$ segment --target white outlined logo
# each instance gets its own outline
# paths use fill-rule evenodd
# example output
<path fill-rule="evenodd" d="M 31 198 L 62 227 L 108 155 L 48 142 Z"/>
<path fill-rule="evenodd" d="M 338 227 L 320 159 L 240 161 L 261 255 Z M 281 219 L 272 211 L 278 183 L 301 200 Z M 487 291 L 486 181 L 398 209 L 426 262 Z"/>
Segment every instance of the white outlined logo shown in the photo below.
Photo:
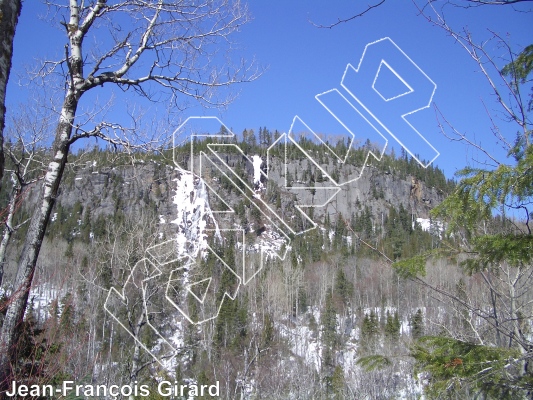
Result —
<path fill-rule="evenodd" d="M 163 345 L 175 356 L 181 347 L 169 339 L 154 321 L 161 311 L 153 308 L 162 307 L 166 310 L 177 310 L 190 324 L 201 324 L 217 317 L 225 300 L 234 300 L 241 286 L 249 283 L 264 266 L 266 260 L 273 257 L 283 260 L 290 248 L 290 238 L 316 228 L 317 224 L 306 213 L 307 208 L 326 207 L 344 187 L 357 181 L 362 175 L 370 156 L 380 162 L 386 149 L 389 136 L 398 142 L 422 167 L 427 168 L 440 154 L 408 120 L 409 116 L 430 106 L 437 86 L 390 38 L 384 38 L 366 45 L 357 68 L 348 63 L 339 85 L 347 95 L 336 88 L 317 94 L 315 98 L 330 116 L 344 128 L 346 141 L 341 153 L 330 143 L 318 134 L 299 117 L 295 116 L 288 132 L 284 133 L 269 146 L 266 152 L 266 167 L 255 173 L 266 182 L 270 177 L 274 156 L 282 155 L 282 171 L 279 176 L 283 188 L 297 197 L 300 190 L 313 190 L 313 201 L 306 204 L 295 203 L 291 215 L 298 215 L 306 224 L 297 224 L 279 214 L 274 206 L 257 194 L 255 188 L 228 162 L 228 153 L 255 166 L 255 162 L 236 143 L 236 136 L 216 117 L 189 117 L 174 131 L 174 162 L 179 172 L 191 178 L 196 188 L 203 187 L 220 207 L 213 208 L 211 217 L 235 212 L 234 206 L 219 194 L 212 183 L 224 180 L 258 213 L 281 244 L 275 248 L 258 244 L 258 257 L 252 258 L 247 252 L 247 231 L 243 229 L 221 229 L 214 220 L 214 226 L 202 228 L 201 238 L 191 236 L 165 241 L 148 249 L 144 258 L 133 267 L 121 291 L 111 287 L 104 308 L 150 355 L 163 365 L 156 351 L 142 343 L 134 325 L 126 321 L 124 307 L 142 307 L 143 319 L 160 340 L 158 352 Z M 342 168 L 359 140 L 372 138 L 372 145 L 359 168 L 349 174 L 334 174 L 300 143 L 302 131 Z M 296 152 L 323 177 L 310 186 L 290 181 L 288 168 L 290 161 L 289 151 Z M 212 279 L 210 268 L 204 266 L 210 257 L 230 277 L 226 286 Z M 393 93 L 386 90 L 381 82 L 381 75 L 386 73 L 397 79 L 400 89 Z M 218 240 L 222 246 L 224 239 L 231 236 L 234 249 L 227 255 L 213 247 Z M 218 132 L 210 132 L 201 128 L 203 123 L 216 121 L 222 129 Z M 191 149 L 186 157 L 175 150 L 188 143 Z"/>

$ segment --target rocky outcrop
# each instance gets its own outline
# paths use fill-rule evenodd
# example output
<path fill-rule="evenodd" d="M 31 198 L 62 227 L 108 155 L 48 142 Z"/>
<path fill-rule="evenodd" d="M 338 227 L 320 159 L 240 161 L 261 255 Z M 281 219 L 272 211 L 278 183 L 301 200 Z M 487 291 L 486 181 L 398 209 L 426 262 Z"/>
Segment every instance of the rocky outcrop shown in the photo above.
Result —
<path fill-rule="evenodd" d="M 109 216 L 119 211 L 129 215 L 136 215 L 149 207 L 167 221 L 175 220 L 177 216 L 176 205 L 173 201 L 177 186 L 177 179 L 180 175 L 179 171 L 173 166 L 161 164 L 154 161 L 113 167 L 100 167 L 95 163 L 91 163 L 68 174 L 61 188 L 57 201 L 64 207 L 73 207 L 76 202 L 81 202 L 84 208 L 90 207 L 92 215 L 96 218 L 100 215 Z M 428 211 L 443 200 L 444 194 L 435 188 L 427 187 L 423 181 L 410 176 L 403 180 L 393 171 L 381 172 L 376 166 L 367 166 L 358 180 L 343 186 L 340 191 L 327 206 L 314 208 L 314 217 L 316 221 L 322 221 L 325 213 L 329 213 L 331 217 L 339 213 L 348 218 L 366 206 L 370 209 L 376 219 L 388 214 L 389 207 L 398 208 L 401 204 L 416 217 L 428 218 Z M 274 187 L 281 193 L 281 208 L 287 208 L 289 202 L 296 204 L 320 204 L 326 201 L 327 195 L 318 190 L 293 190 L 285 188 L 285 177 L 280 159 L 275 159 L 269 164 L 268 179 L 271 183 L 270 187 Z M 254 181 L 254 167 L 248 158 L 232 154 L 225 156 L 224 161 L 234 168 L 239 168 L 252 188 Z M 288 163 L 287 170 L 292 177 L 291 186 L 306 187 L 307 182 L 297 181 L 303 176 L 303 171 L 310 168 L 306 160 L 300 161 L 296 160 Z M 238 204 L 242 197 L 239 192 L 230 190 L 219 182 L 213 185 L 218 195 L 232 206 Z M 347 171 L 341 170 L 351 180 L 350 173 L 354 176 L 359 172 L 347 166 Z"/>

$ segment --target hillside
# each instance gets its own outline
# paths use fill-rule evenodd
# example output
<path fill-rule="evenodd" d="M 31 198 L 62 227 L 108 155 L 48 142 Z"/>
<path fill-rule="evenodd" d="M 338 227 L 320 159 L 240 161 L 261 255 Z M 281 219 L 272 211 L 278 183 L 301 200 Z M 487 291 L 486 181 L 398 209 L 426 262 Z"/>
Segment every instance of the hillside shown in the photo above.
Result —
<path fill-rule="evenodd" d="M 413 374 L 410 360 L 404 357 L 413 338 L 436 331 L 436 321 L 454 317 L 441 302 L 428 298 L 420 288 L 397 277 L 370 245 L 395 260 L 438 246 L 441 226 L 427 214 L 454 187 L 436 167 L 423 168 L 405 156 L 384 155 L 382 161 L 372 160 L 357 181 L 346 186 L 325 207 L 320 192 L 321 177 L 316 167 L 294 153 L 285 165 L 280 154 L 273 154 L 267 168 L 264 146 L 248 146 L 248 158 L 230 151 L 220 156 L 242 179 L 242 186 L 231 183 L 214 163 L 200 180 L 172 164 L 172 152 L 126 156 L 96 149 L 72 158 L 51 217 L 30 298 L 32 306 L 26 315 L 25 350 L 19 355 L 19 379 L 31 382 L 41 379 L 52 381 L 68 377 L 89 382 L 131 384 L 136 381 L 154 385 L 163 378 L 196 384 L 220 381 L 222 398 L 310 398 L 342 396 L 354 391 L 373 398 L 414 398 L 422 393 L 423 379 Z M 329 171 L 356 177 L 368 148 L 362 147 L 342 166 L 325 156 L 321 165 Z M 365 372 L 356 360 L 378 351 L 397 356 L 394 363 L 381 371 Z M 16 215 L 16 221 L 25 221 L 35 203 L 35 187 L 25 192 L 23 205 Z M 10 294 L 15 262 L 8 258 L 3 287 Z M 24 225 L 16 232 L 9 256 L 13 258 L 24 234 Z M 445 286 L 448 278 L 440 275 L 442 264 L 429 271 L 429 276 Z M 314 205 L 301 214 L 297 204 Z M 306 233 L 292 235 L 285 226 Z M 192 159 L 199 163 L 201 147 Z M 460 273 L 447 266 L 449 275 Z M 245 182 L 254 193 L 246 193 Z"/>

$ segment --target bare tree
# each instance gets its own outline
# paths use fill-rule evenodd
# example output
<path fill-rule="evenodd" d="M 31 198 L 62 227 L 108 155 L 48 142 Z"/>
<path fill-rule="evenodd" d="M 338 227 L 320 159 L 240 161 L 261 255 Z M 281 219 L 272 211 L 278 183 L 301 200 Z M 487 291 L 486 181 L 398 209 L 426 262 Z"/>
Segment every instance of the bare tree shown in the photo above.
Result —
<path fill-rule="evenodd" d="M 98 257 L 100 263 L 106 265 L 109 270 L 121 272 L 119 279 L 125 282 L 120 292 L 113 289 L 108 295 L 104 305 L 105 309 L 112 312 L 112 323 L 119 329 L 126 340 L 120 340 L 128 343 L 125 364 L 126 370 L 123 379 L 124 384 L 133 384 L 141 377 L 142 373 L 157 364 L 156 359 L 160 362 L 170 359 L 177 355 L 173 348 L 166 345 L 164 339 L 158 342 L 160 351 L 155 354 L 148 350 L 146 343 L 149 337 L 158 339 L 157 332 L 162 327 L 156 324 L 156 318 L 147 312 L 147 307 L 157 309 L 157 316 L 162 314 L 168 315 L 161 301 L 164 297 L 164 283 L 155 279 L 149 279 L 153 271 L 153 265 L 145 258 L 146 250 L 156 242 L 156 216 L 149 213 L 134 217 L 127 217 L 123 223 L 118 224 L 110 223 L 105 237 L 99 244 Z M 139 260 L 132 266 L 133 260 Z M 112 363 L 109 358 L 107 362 Z"/>
<path fill-rule="evenodd" d="M 12 64 L 13 46 L 13 41 L 17 24 L 21 9 L 21 0 L 0 0 L 0 182 L 3 176 L 5 158 L 3 150 L 3 133 L 5 125 L 5 119 L 6 109 L 5 105 L 7 85 Z"/>
<path fill-rule="evenodd" d="M 490 389 L 497 393 L 509 392 L 518 395 L 530 395 L 531 363 L 533 356 L 533 343 L 528 332 L 530 322 L 533 318 L 533 281 L 532 238 L 529 224 L 532 200 L 531 181 L 531 103 L 525 89 L 531 70 L 531 45 L 518 54 L 499 35 L 490 31 L 492 38 L 478 44 L 467 29 L 457 30 L 449 25 L 440 8 L 436 8 L 432 0 L 417 8 L 422 16 L 452 37 L 466 52 L 482 73 L 495 96 L 499 109 L 495 112 L 487 111 L 491 126 L 491 133 L 506 155 L 503 160 L 456 127 L 435 107 L 440 127 L 445 136 L 475 149 L 482 158 L 473 160 L 476 166 L 464 169 L 456 189 L 433 213 L 434 217 L 447 221 L 450 236 L 443 238 L 440 248 L 419 256 L 392 264 L 399 274 L 428 289 L 430 294 L 451 307 L 459 317 L 452 321 L 454 326 L 440 325 L 449 334 L 448 338 L 426 338 L 413 354 L 422 366 L 432 371 L 432 380 L 443 383 L 434 390 L 451 392 L 477 394 Z M 461 282 L 451 288 L 435 284 L 425 277 L 427 260 L 437 257 L 449 257 L 461 261 L 470 290 Z M 435 349 L 444 348 L 459 362 L 474 368 L 469 375 L 457 373 L 446 376 L 433 367 L 431 353 Z M 503 52 L 503 59 L 507 66 L 502 70 L 490 47 L 495 41 Z M 512 2 L 472 2 L 468 3 L 507 4 Z M 469 346 L 470 353 L 461 349 L 462 344 Z M 483 349 L 476 356 L 474 349 Z M 457 320 L 461 321 L 462 326 L 457 326 Z"/>
<path fill-rule="evenodd" d="M 323 28 L 328 28 L 330 29 L 336 26 L 356 19 L 360 17 L 362 17 L 373 9 L 377 8 L 383 4 L 384 4 L 386 0 L 382 0 L 372 5 L 368 5 L 364 10 L 356 14 L 350 16 L 346 18 L 338 18 L 336 22 L 329 24 L 325 24 L 327 25 L 313 23 L 316 27 Z"/>
<path fill-rule="evenodd" d="M 427 0 L 427 4 L 430 5 L 433 3 L 440 3 L 443 5 L 451 5 L 463 8 L 467 8 L 486 5 L 514 5 L 518 3 L 529 2 L 533 1 L 533 0 L 459 0 L 455 1 L 445 0 Z M 374 4 L 368 5 L 361 11 L 347 17 L 338 17 L 336 22 L 325 24 L 312 22 L 313 25 L 319 28 L 324 28 L 331 29 L 341 24 L 349 22 L 362 17 L 369 12 L 384 4 L 387 0 L 382 0 Z M 415 0 L 412 0 L 415 5 L 417 4 Z"/>
<path fill-rule="evenodd" d="M 12 122 L 6 132 L 7 143 L 5 145 L 4 152 L 7 156 L 7 163 L 5 171 L 10 174 L 11 187 L 7 207 L 3 211 L 5 228 L 0 244 L 0 286 L 2 285 L 7 247 L 14 232 L 29 221 L 29 219 L 14 225 L 14 217 L 16 212 L 20 207 L 24 198 L 28 193 L 31 185 L 42 179 L 43 161 L 45 154 L 44 142 L 49 136 L 49 131 L 52 115 L 42 108 L 25 105 L 20 112 L 12 117 Z"/>
<path fill-rule="evenodd" d="M 217 45 L 229 43 L 229 36 L 249 20 L 246 11 L 239 1 L 212 1 L 168 3 L 161 0 L 125 0 L 109 5 L 106 0 L 82 1 L 70 0 L 67 5 L 48 4 L 57 10 L 58 15 L 64 17 L 63 24 L 67 38 L 64 59 L 44 64 L 41 74 L 62 73 L 65 90 L 55 134 L 55 139 L 38 201 L 19 260 L 14 292 L 10 300 L 0 337 L 0 391 L 4 389 L 10 375 L 10 360 L 16 340 L 18 326 L 23 318 L 39 252 L 72 144 L 81 138 L 97 137 L 123 148 L 142 147 L 143 143 L 128 141 L 123 126 L 107 121 L 93 121 L 85 126 L 77 115 L 81 100 L 85 94 L 110 84 L 126 91 L 130 90 L 149 100 L 155 100 L 155 90 L 161 90 L 177 105 L 183 105 L 183 100 L 189 98 L 208 106 L 224 106 L 231 98 L 217 98 L 218 90 L 236 83 L 254 79 L 259 75 L 242 61 L 238 65 L 217 67 Z M 94 35 L 94 42 L 86 43 L 90 35 Z M 124 26 L 131 26 L 130 30 L 123 30 Z M 89 43 L 89 50 L 83 47 Z"/>

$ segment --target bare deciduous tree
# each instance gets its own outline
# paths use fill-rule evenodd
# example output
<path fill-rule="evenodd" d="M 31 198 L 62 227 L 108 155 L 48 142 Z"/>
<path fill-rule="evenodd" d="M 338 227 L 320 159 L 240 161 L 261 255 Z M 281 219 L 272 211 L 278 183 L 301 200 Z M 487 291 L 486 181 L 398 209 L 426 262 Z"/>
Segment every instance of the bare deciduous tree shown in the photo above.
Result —
<path fill-rule="evenodd" d="M 431 5 L 434 3 L 439 3 L 442 5 L 452 5 L 457 7 L 466 8 L 487 5 L 515 5 L 519 3 L 530 2 L 533 0 L 458 0 L 454 1 L 446 0 L 425 0 L 426 4 Z M 361 11 L 347 17 L 338 17 L 336 22 L 325 24 L 316 23 L 312 22 L 315 27 L 331 29 L 341 24 L 349 22 L 362 17 L 372 10 L 377 8 L 385 3 L 387 0 L 382 0 L 374 4 L 368 5 Z M 418 8 L 416 0 L 412 0 L 413 2 Z"/>
<path fill-rule="evenodd" d="M 441 10 L 437 10 L 431 0 L 418 9 L 421 15 L 453 38 L 462 46 L 484 76 L 496 99 L 498 111 L 494 113 L 487 111 L 491 124 L 492 134 L 507 156 L 503 159 L 460 131 L 435 106 L 441 130 L 445 136 L 477 150 L 483 159 L 473 161 L 476 167 L 463 170 L 456 190 L 434 211 L 434 216 L 448 222 L 448 230 L 453 234 L 444 238 L 440 249 L 394 264 L 398 272 L 424 287 L 444 304 L 449 303 L 458 316 L 451 326 L 442 325 L 451 340 L 426 338 L 429 344 L 413 354 L 422 366 L 432 371 L 432 379 L 443 384 L 433 386 L 438 391 L 478 394 L 492 390 L 496 393 L 507 392 L 526 396 L 530 388 L 531 371 L 530 362 L 533 357 L 533 343 L 529 334 L 529 323 L 533 317 L 533 299 L 531 289 L 533 282 L 533 269 L 531 247 L 530 211 L 532 199 L 530 172 L 531 168 L 531 107 L 524 86 L 531 71 L 530 64 L 516 61 L 532 58 L 528 49 L 517 55 L 508 43 L 492 31 L 490 40 L 478 44 L 467 29 L 456 30 L 449 25 Z M 472 275 L 471 283 L 476 291 L 467 291 L 463 281 L 458 282 L 455 288 L 441 287 L 424 277 L 426 260 L 443 255 L 460 259 L 467 275 Z M 479 368 L 467 375 L 439 374 L 430 355 L 422 362 L 424 350 L 429 355 L 436 348 L 454 349 L 456 360 L 473 365 L 468 353 L 461 352 L 457 343 L 466 343 L 470 346 L 484 349 L 487 358 L 477 358 Z M 504 52 L 504 61 L 507 66 L 502 70 L 489 47 L 495 40 Z M 491 351 L 506 355 L 505 363 L 492 355 Z M 497 4 L 510 4 L 511 2 L 487 2 L 470 3 Z M 462 326 L 457 326 L 457 320 L 461 321 Z"/>
<path fill-rule="evenodd" d="M 0 391 L 4 390 L 10 375 L 10 360 L 16 340 L 18 326 L 23 318 L 39 252 L 68 157 L 71 145 L 80 138 L 97 137 L 123 148 L 141 147 L 143 143 L 131 141 L 121 133 L 124 128 L 112 121 L 93 121 L 85 124 L 77 115 L 85 94 L 112 84 L 125 91 L 132 91 L 149 100 L 157 100 L 155 93 L 164 93 L 177 105 L 183 105 L 184 99 L 192 99 L 206 106 L 222 106 L 232 99 L 218 97 L 218 90 L 236 83 L 255 79 L 259 74 L 243 61 L 233 66 L 228 58 L 218 67 L 220 47 L 228 44 L 230 35 L 238 30 L 248 19 L 246 10 L 239 1 L 221 0 L 188 1 L 172 3 L 161 0 L 125 0 L 110 4 L 105 0 L 83 1 L 69 0 L 68 5 L 48 4 L 57 10 L 58 17 L 62 16 L 67 40 L 64 59 L 54 62 L 46 62 L 41 70 L 41 75 L 62 74 L 65 90 L 51 155 L 47 167 L 38 201 L 19 260 L 14 292 L 10 300 L 0 335 L 0 386 Z"/>
<path fill-rule="evenodd" d="M 49 131 L 52 115 L 41 108 L 29 107 L 25 105 L 20 112 L 12 117 L 12 122 L 6 132 L 7 143 L 5 145 L 4 152 L 7 156 L 7 163 L 5 171 L 10 174 L 11 187 L 7 207 L 1 214 L 6 217 L 3 222 L 5 226 L 0 246 L 0 288 L 2 284 L 7 247 L 14 232 L 30 220 L 26 220 L 14 225 L 14 214 L 20 206 L 30 186 L 42 178 L 42 169 L 45 153 L 44 142 L 49 136 Z"/>

